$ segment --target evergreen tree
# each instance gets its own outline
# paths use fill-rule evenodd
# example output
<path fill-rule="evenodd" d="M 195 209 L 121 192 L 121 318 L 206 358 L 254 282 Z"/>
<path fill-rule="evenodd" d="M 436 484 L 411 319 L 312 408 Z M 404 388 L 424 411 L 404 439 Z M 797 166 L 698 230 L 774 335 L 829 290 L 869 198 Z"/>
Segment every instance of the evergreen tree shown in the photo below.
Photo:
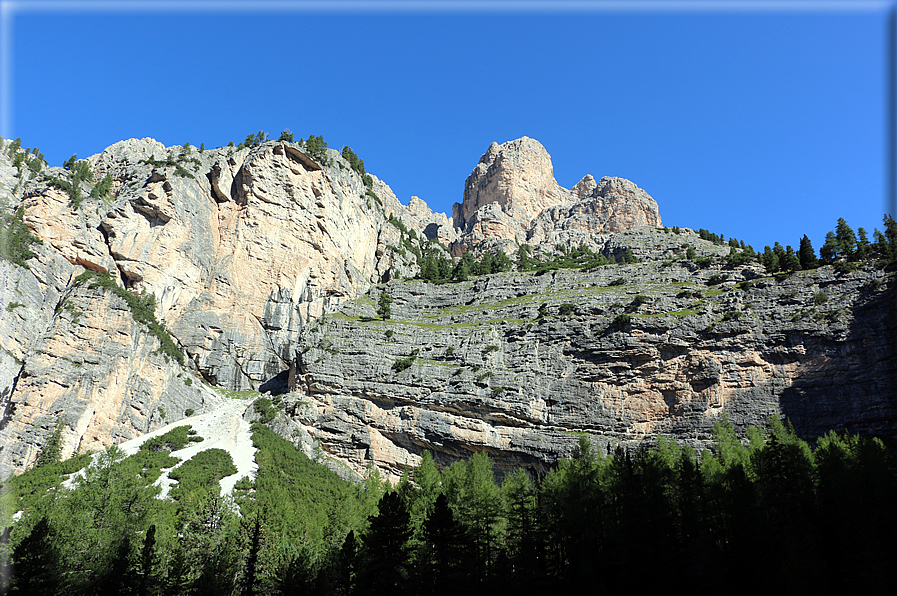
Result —
<path fill-rule="evenodd" d="M 364 540 L 365 548 L 363 578 L 359 589 L 364 593 L 393 595 L 404 593 L 407 584 L 409 560 L 408 540 L 411 534 L 409 513 L 400 495 L 396 492 L 387 492 L 381 499 L 378 508 L 378 514 L 370 519 L 370 524 Z"/>
<path fill-rule="evenodd" d="M 462 585 L 466 560 L 465 547 L 466 543 L 461 525 L 457 522 L 444 494 L 440 494 L 434 502 L 432 512 L 424 523 L 425 550 L 422 586 L 424 593 L 440 595 L 457 594 Z"/>
<path fill-rule="evenodd" d="M 885 228 L 884 234 L 888 241 L 890 248 L 892 259 L 897 257 L 897 222 L 889 215 L 884 215 L 883 221 Z"/>
<path fill-rule="evenodd" d="M 764 253 L 760 257 L 760 261 L 768 273 L 777 273 L 780 269 L 779 255 L 767 245 L 764 249 Z M 777 247 L 778 243 L 776 243 Z"/>
<path fill-rule="evenodd" d="M 391 305 L 394 299 L 389 294 L 384 291 L 380 293 L 378 300 L 378 305 L 377 314 L 384 320 L 391 319 Z"/>
<path fill-rule="evenodd" d="M 802 268 L 799 257 L 792 247 L 788 245 L 785 250 L 785 254 L 781 262 L 781 269 L 790 272 L 801 270 Z"/>
<path fill-rule="evenodd" d="M 532 247 L 527 244 L 523 244 L 518 247 L 516 255 L 516 266 L 518 271 L 525 271 L 530 269 L 535 264 L 536 260 L 532 258 Z"/>
<path fill-rule="evenodd" d="M 809 237 L 805 234 L 801 239 L 798 253 L 801 267 L 803 270 L 814 269 L 818 267 L 818 260 Z"/>
<path fill-rule="evenodd" d="M 156 525 L 152 524 L 147 530 L 145 536 L 140 558 L 138 593 L 141 596 L 147 596 L 156 592 L 157 581 L 155 570 L 159 562 L 159 558 L 156 548 Z"/>
<path fill-rule="evenodd" d="M 856 245 L 856 256 L 858 260 L 863 260 L 867 259 L 870 253 L 871 244 L 868 239 L 866 230 L 861 226 L 857 231 L 858 238 Z"/>
<path fill-rule="evenodd" d="M 61 593 L 61 575 L 64 570 L 59 567 L 60 561 L 59 553 L 54 543 L 54 533 L 47 517 L 41 517 L 33 527 L 30 532 L 15 548 L 12 553 L 13 571 L 11 593 L 35 596 L 54 596 Z"/>
<path fill-rule="evenodd" d="M 838 218 L 835 235 L 837 244 L 840 249 L 839 254 L 847 258 L 851 258 L 855 250 L 857 241 L 854 232 L 843 218 Z"/>
<path fill-rule="evenodd" d="M 823 262 L 830 265 L 836 258 L 842 254 L 842 246 L 837 240 L 834 232 L 829 231 L 826 235 L 826 239 L 824 244 L 820 250 L 820 257 Z"/>
<path fill-rule="evenodd" d="M 503 250 L 498 250 L 494 256 L 492 263 L 492 273 L 497 273 L 511 270 L 513 268 L 513 264 L 507 254 Z"/>
<path fill-rule="evenodd" d="M 449 467 L 443 475 L 443 483 L 448 500 L 459 521 L 465 528 L 473 548 L 472 552 L 475 563 L 475 575 L 485 580 L 492 575 L 494 559 L 497 554 L 499 516 L 501 511 L 501 497 L 499 487 L 495 484 L 491 458 L 484 452 L 473 455 L 465 464 L 457 463 Z"/>

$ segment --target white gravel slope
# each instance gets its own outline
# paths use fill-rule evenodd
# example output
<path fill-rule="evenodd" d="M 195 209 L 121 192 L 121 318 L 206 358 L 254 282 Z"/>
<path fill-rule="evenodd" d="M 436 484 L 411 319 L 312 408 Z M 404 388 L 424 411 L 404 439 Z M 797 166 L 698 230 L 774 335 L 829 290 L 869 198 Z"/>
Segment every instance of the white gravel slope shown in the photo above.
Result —
<path fill-rule="evenodd" d="M 136 453 L 144 442 L 154 437 L 162 435 L 176 427 L 188 425 L 203 439 L 171 454 L 185 462 L 200 452 L 212 448 L 220 448 L 230 453 L 237 468 L 237 473 L 220 480 L 223 495 L 232 492 L 235 483 L 244 476 L 254 478 L 257 468 L 254 458 L 255 450 L 251 438 L 250 423 L 243 418 L 243 414 L 253 401 L 247 400 L 231 399 L 225 401 L 215 410 L 202 414 L 183 419 L 140 437 L 120 444 L 118 447 L 128 455 Z M 155 484 L 162 485 L 163 492 L 159 497 L 164 497 L 175 481 L 168 479 L 168 468 Z"/>

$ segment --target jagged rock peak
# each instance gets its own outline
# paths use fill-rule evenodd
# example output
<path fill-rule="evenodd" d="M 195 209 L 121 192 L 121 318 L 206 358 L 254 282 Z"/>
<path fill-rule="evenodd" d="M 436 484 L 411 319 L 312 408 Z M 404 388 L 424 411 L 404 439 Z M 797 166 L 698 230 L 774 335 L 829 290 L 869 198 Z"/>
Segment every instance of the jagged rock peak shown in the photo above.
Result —
<path fill-rule="evenodd" d="M 522 223 L 527 223 L 549 206 L 565 203 L 571 200 L 570 193 L 556 182 L 550 155 L 539 142 L 527 136 L 501 144 L 493 142 L 465 182 L 465 189 L 462 203 L 453 206 L 454 225 L 468 232 L 477 219 L 473 215 L 485 205 L 496 204 L 506 213 Z"/>
<path fill-rule="evenodd" d="M 639 225 L 661 225 L 657 202 L 630 180 L 606 176 L 597 181 L 588 174 L 570 190 L 560 186 L 555 179 L 550 155 L 539 142 L 527 136 L 501 144 L 492 143 L 466 181 L 463 202 L 453 206 L 453 221 L 463 238 L 454 248 L 476 246 L 485 240 L 536 244 L 547 241 L 579 244 L 594 235 L 623 231 Z M 572 232 L 575 238 L 567 238 Z"/>

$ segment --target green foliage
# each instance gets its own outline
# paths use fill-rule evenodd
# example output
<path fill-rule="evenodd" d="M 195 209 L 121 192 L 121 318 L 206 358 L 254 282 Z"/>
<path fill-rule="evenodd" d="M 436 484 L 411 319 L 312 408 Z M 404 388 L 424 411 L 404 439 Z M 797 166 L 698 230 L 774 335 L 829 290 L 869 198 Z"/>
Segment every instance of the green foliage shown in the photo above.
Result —
<path fill-rule="evenodd" d="M 195 177 L 183 167 L 183 163 L 194 163 L 194 168 L 198 168 L 201 162 L 196 157 L 188 157 L 188 154 L 182 152 L 176 155 L 172 154 L 167 155 L 164 160 L 159 160 L 153 155 L 146 159 L 142 159 L 137 163 L 150 165 L 156 168 L 174 167 L 175 171 L 173 175 L 186 178 L 195 179 Z"/>
<path fill-rule="evenodd" d="M 809 237 L 805 234 L 801 239 L 799 247 L 798 255 L 800 263 L 802 269 L 806 270 L 810 269 L 814 269 L 818 267 L 818 260 Z"/>
<path fill-rule="evenodd" d="M 613 325 L 617 327 L 628 327 L 631 323 L 631 319 L 630 315 L 626 314 L 619 314 L 614 317 L 613 321 Z"/>
<path fill-rule="evenodd" d="M 411 367 L 416 359 L 417 358 L 418 350 L 414 349 L 409 356 L 398 360 L 393 363 L 392 368 L 397 374 Z"/>
<path fill-rule="evenodd" d="M 814 294 L 814 304 L 818 306 L 823 304 L 828 301 L 828 295 L 822 291 L 818 293 Z"/>
<path fill-rule="evenodd" d="M 537 475 L 525 468 L 503 471 L 500 485 L 490 456 L 483 452 L 442 467 L 425 451 L 417 468 L 406 472 L 396 488 L 388 490 L 375 473 L 355 485 L 306 457 L 289 442 L 257 422 L 251 426 L 258 467 L 255 482 L 245 476 L 234 486 L 239 515 L 216 495 L 219 478 L 235 470 L 226 453 L 207 449 L 175 470 L 177 502 L 155 499 L 158 467 L 172 465 L 167 452 L 142 452 L 128 458 L 114 447 L 99 456 L 70 491 L 60 485 L 65 472 L 77 469 L 75 462 L 52 463 L 7 480 L 1 489 L 12 511 L 26 511 L 6 536 L 14 565 L 13 592 L 84 594 L 296 593 L 369 594 L 386 593 L 479 593 L 487 584 L 522 593 L 600 586 L 611 594 L 625 591 L 639 572 L 641 588 L 660 592 L 672 582 L 722 593 L 746 565 L 778 586 L 798 586 L 823 594 L 833 585 L 880 586 L 890 581 L 895 553 L 897 478 L 892 459 L 880 440 L 831 432 L 817 440 L 815 449 L 796 436 L 790 425 L 773 416 L 765 429 L 737 430 L 725 417 L 714 424 L 712 449 L 699 454 L 662 436 L 638 449 L 596 447 L 588 435 L 581 434 L 555 468 Z M 651 561 L 653 574 L 643 575 L 645 560 Z"/>
<path fill-rule="evenodd" d="M 838 261 L 834 263 L 833 267 L 835 271 L 841 274 L 846 274 L 854 271 L 857 269 L 857 265 L 855 263 L 847 261 Z"/>
<path fill-rule="evenodd" d="M 516 254 L 516 266 L 518 271 L 524 271 L 529 270 L 535 266 L 539 261 L 536 259 L 532 258 L 532 247 L 527 244 L 523 244 L 518 247 Z"/>
<path fill-rule="evenodd" d="M 276 417 L 278 411 L 274 408 L 270 399 L 263 397 L 259 397 L 253 404 L 254 411 L 260 415 L 260 422 L 264 424 L 270 424 Z"/>
<path fill-rule="evenodd" d="M 269 138 L 266 132 L 260 130 L 257 134 L 249 134 L 243 142 L 242 146 L 247 148 L 256 147 L 269 140 Z"/>
<path fill-rule="evenodd" d="M 80 186 L 81 182 L 89 182 L 93 180 L 93 175 L 86 161 L 82 160 L 77 160 L 77 155 L 72 155 L 69 159 L 64 162 L 63 167 L 71 172 L 69 181 L 51 177 L 45 177 L 45 181 L 50 185 L 66 191 L 70 196 L 70 204 L 76 209 L 78 209 L 83 199 L 80 192 Z"/>
<path fill-rule="evenodd" d="M 288 129 L 284 129 L 280 134 L 277 141 L 293 142 L 294 137 L 292 132 Z"/>
<path fill-rule="evenodd" d="M 220 493 L 219 481 L 223 478 L 234 474 L 238 471 L 229 452 L 222 449 L 212 448 L 200 452 L 176 468 L 169 472 L 169 477 L 179 482 L 170 492 L 171 497 L 176 500 L 182 500 L 189 497 L 194 498 L 199 494 L 210 492 L 216 496 Z"/>
<path fill-rule="evenodd" d="M 0 257 L 28 270 L 27 260 L 36 256 L 30 246 L 42 244 L 42 240 L 30 232 L 23 220 L 24 212 L 24 207 L 20 206 L 13 214 L 3 214 L 0 220 Z"/>
<path fill-rule="evenodd" d="M 576 305 L 569 303 L 564 303 L 560 305 L 559 312 L 560 316 L 570 316 L 576 313 Z"/>
<path fill-rule="evenodd" d="M 729 277 L 728 274 L 714 274 L 710 276 L 707 282 L 707 285 L 717 285 L 724 282 L 728 280 Z"/>
<path fill-rule="evenodd" d="M 308 139 L 303 141 L 300 138 L 300 142 L 304 144 L 305 152 L 313 159 L 323 166 L 328 166 L 332 165 L 332 161 L 328 156 L 326 151 L 327 145 L 322 136 L 318 136 L 310 135 Z"/>
<path fill-rule="evenodd" d="M 349 164 L 352 170 L 353 170 L 364 178 L 366 174 L 363 160 L 360 159 L 349 146 L 345 146 L 342 150 L 341 155 Z M 365 181 L 365 186 L 372 186 Z"/>
<path fill-rule="evenodd" d="M 185 425 L 174 428 L 162 435 L 149 439 L 142 444 L 140 450 L 152 453 L 164 451 L 172 452 L 182 449 L 192 442 L 199 442 L 203 440 L 202 437 L 195 436 L 196 434 L 189 425 Z"/>
<path fill-rule="evenodd" d="M 155 318 L 155 298 L 153 294 L 143 293 L 139 295 L 129 292 L 117 284 L 108 273 L 102 273 L 86 270 L 74 279 L 76 284 L 87 282 L 89 289 L 101 288 L 112 292 L 124 300 L 127 304 L 135 321 L 145 326 L 151 334 L 159 340 L 161 353 L 167 358 L 172 358 L 183 366 L 184 362 L 183 355 L 177 347 L 164 325 Z"/>
<path fill-rule="evenodd" d="M 367 518 L 375 509 L 384 488 L 375 474 L 362 484 L 353 484 L 344 480 L 327 468 L 310 460 L 292 444 L 261 424 L 252 423 L 252 440 L 255 447 L 258 467 L 254 484 L 255 490 L 251 497 L 239 503 L 243 515 L 263 514 L 268 529 L 284 545 L 292 544 L 292 551 L 304 544 L 312 548 L 311 557 L 324 558 L 328 551 L 328 544 L 338 548 L 349 531 L 359 531 L 367 527 Z"/>
<path fill-rule="evenodd" d="M 39 467 L 60 462 L 60 458 L 62 449 L 62 434 L 65 424 L 62 419 L 58 419 L 53 432 L 49 439 L 45 442 L 35 463 L 35 467 Z"/>
<path fill-rule="evenodd" d="M 394 299 L 389 294 L 384 291 L 379 294 L 377 313 L 383 320 L 391 319 L 391 305 Z"/>
<path fill-rule="evenodd" d="M 108 174 L 91 189 L 90 196 L 96 199 L 101 199 L 106 197 L 110 194 L 112 187 L 112 180 L 111 175 Z"/>
<path fill-rule="evenodd" d="M 718 235 L 702 228 L 698 232 L 700 238 L 712 242 L 716 245 L 720 245 L 725 244 L 725 239 L 723 235 Z"/>
<path fill-rule="evenodd" d="M 454 271 L 454 264 L 452 259 L 437 241 L 425 241 L 421 237 L 419 246 L 418 263 L 420 267 L 420 271 L 417 277 L 432 282 L 444 282 L 451 279 Z"/>
<path fill-rule="evenodd" d="M 645 295 L 637 294 L 633 299 L 629 306 L 629 308 L 634 310 L 639 308 L 642 305 L 650 302 L 650 298 Z"/>
<path fill-rule="evenodd" d="M 69 194 L 71 206 L 76 209 L 80 208 L 81 203 L 83 199 L 80 192 L 80 186 L 69 181 L 53 177 L 47 177 L 45 180 L 49 187 L 59 188 Z"/>

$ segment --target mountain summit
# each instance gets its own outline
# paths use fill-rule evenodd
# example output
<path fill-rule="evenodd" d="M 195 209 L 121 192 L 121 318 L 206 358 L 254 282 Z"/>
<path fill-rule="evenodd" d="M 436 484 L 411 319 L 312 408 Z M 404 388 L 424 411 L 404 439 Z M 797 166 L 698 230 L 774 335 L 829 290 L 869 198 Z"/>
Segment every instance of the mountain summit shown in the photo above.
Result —
<path fill-rule="evenodd" d="M 586 176 L 570 191 L 556 184 L 549 154 L 529 137 L 490 146 L 467 180 L 463 199 L 448 219 L 415 196 L 406 207 L 348 148 L 338 153 L 313 136 L 308 141 L 262 141 L 239 147 L 166 147 L 152 139 L 123 140 L 97 155 L 54 168 L 10 141 L 0 147 L 0 201 L 8 246 L 0 263 L 0 399 L 0 477 L 24 471 L 52 444 L 62 458 L 132 440 L 179 420 L 217 410 L 228 397 L 256 400 L 255 416 L 310 455 L 328 460 L 345 475 L 359 476 L 372 466 L 394 480 L 428 449 L 440 464 L 488 450 L 500 472 L 522 467 L 545 471 L 576 448 L 578 433 L 588 433 L 599 447 L 634 446 L 659 435 L 675 436 L 699 449 L 709 444 L 713 422 L 727 415 L 738 429 L 763 423 L 770 414 L 784 414 L 806 435 L 844 427 L 871 433 L 892 433 L 896 416 L 891 273 L 870 264 L 836 268 L 830 265 L 789 275 L 769 272 L 750 251 L 702 231 L 662 227 L 656 201 L 628 179 Z"/>

